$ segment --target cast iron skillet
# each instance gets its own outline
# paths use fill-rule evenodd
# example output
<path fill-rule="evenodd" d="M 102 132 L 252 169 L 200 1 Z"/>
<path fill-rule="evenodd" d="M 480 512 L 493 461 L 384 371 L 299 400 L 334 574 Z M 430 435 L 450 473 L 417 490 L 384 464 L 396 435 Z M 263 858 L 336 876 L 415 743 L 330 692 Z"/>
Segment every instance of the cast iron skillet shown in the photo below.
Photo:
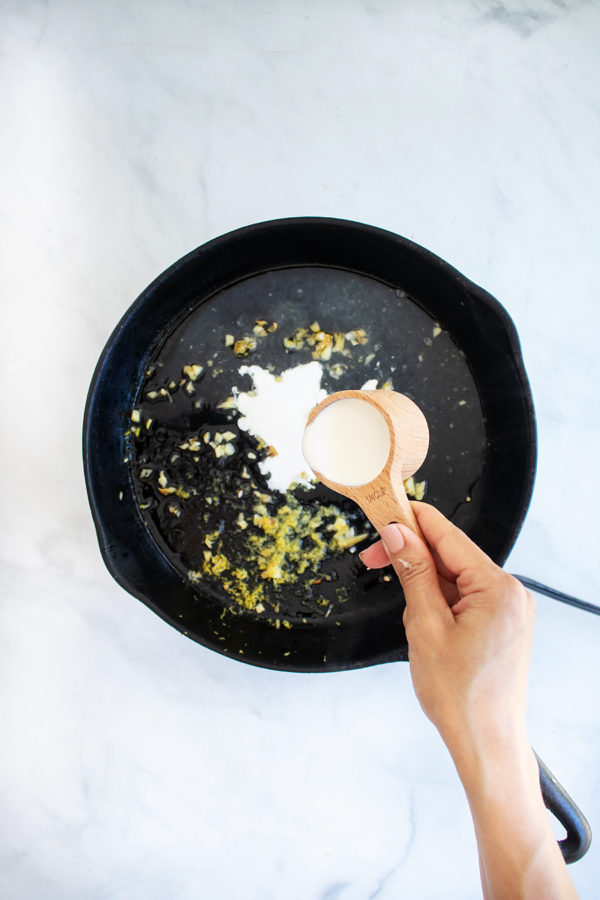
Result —
<path fill-rule="evenodd" d="M 167 519 L 160 494 L 148 495 L 139 478 L 140 462 L 162 447 L 132 443 L 130 415 L 134 407 L 155 420 L 157 409 L 148 405 L 147 395 L 181 373 L 183 366 L 211 359 L 211 375 L 202 377 L 200 401 L 176 391 L 161 408 L 165 433 L 178 440 L 192 429 L 226 422 L 217 407 L 235 384 L 244 389 L 252 386 L 237 373 L 242 361 L 281 371 L 312 357 L 288 351 L 280 338 L 317 320 L 324 331 L 365 330 L 370 340 L 362 355 L 355 351 L 342 376 L 323 375 L 326 391 L 360 387 L 363 379 L 393 380 L 393 386 L 416 401 L 428 419 L 432 440 L 427 460 L 417 477 L 428 481 L 427 500 L 443 511 L 502 566 L 519 533 L 532 493 L 536 461 L 535 416 L 515 326 L 499 302 L 429 251 L 390 232 L 354 222 L 320 218 L 292 218 L 248 226 L 216 239 L 189 253 L 158 277 L 128 310 L 111 336 L 98 363 L 89 392 L 84 421 L 83 452 L 87 491 L 105 565 L 119 584 L 177 629 L 212 650 L 254 665 L 296 672 L 336 671 L 407 659 L 408 649 L 402 622 L 404 605 L 396 583 L 386 583 L 381 573 L 366 573 L 349 552 L 323 566 L 347 589 L 343 605 L 325 593 L 320 609 L 291 589 L 282 595 L 282 614 L 289 628 L 276 627 L 275 619 L 233 606 L 213 582 L 191 582 L 186 572 L 197 549 L 183 527 L 175 538 L 162 527 Z M 568 862 L 580 858 L 589 847 L 590 828 L 578 809 L 541 762 L 540 775 L 546 804 L 568 831 L 560 846 Z M 225 333 L 247 333 L 259 319 L 277 323 L 276 337 L 259 340 L 251 359 L 239 360 L 224 343 Z M 320 503 L 331 502 L 333 495 L 321 486 L 314 495 Z"/>

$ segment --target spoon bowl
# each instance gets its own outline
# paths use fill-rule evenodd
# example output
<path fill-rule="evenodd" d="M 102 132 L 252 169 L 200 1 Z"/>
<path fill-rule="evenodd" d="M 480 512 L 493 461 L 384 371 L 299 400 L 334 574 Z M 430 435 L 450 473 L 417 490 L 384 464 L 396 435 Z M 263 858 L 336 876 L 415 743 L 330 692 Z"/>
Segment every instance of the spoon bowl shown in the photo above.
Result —
<path fill-rule="evenodd" d="M 303 444 L 304 456 L 317 478 L 328 487 L 356 502 L 377 530 L 393 522 L 404 523 L 421 534 L 402 482 L 414 474 L 424 462 L 429 444 L 429 431 L 424 414 L 412 400 L 398 392 L 383 390 L 346 390 L 329 395 L 311 411 L 307 421 Z"/>

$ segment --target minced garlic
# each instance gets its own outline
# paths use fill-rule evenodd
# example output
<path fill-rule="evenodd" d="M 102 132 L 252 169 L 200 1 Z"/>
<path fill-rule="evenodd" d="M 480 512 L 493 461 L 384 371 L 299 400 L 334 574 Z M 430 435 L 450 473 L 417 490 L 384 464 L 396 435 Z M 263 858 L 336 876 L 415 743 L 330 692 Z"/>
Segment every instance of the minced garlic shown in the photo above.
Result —
<path fill-rule="evenodd" d="M 201 365 L 195 364 L 184 366 L 182 370 L 184 375 L 185 375 L 192 381 L 196 381 L 203 372 L 205 368 Z"/>
<path fill-rule="evenodd" d="M 256 349 L 257 344 L 255 338 L 247 336 L 236 341 L 233 346 L 234 353 L 238 356 L 245 356 Z"/>
<path fill-rule="evenodd" d="M 411 477 L 404 481 L 404 487 L 407 495 L 419 501 L 423 500 L 426 492 L 427 485 L 426 481 L 415 482 L 414 477 Z"/>
<path fill-rule="evenodd" d="M 325 581 L 331 581 L 331 576 L 319 573 L 321 564 L 328 555 L 341 553 L 367 538 L 366 532 L 358 535 L 337 506 L 309 506 L 300 502 L 290 490 L 286 493 L 284 502 L 269 508 L 272 497 L 254 489 L 255 501 L 251 523 L 240 512 L 235 523 L 240 530 L 246 531 L 250 524 L 254 527 L 247 535 L 244 546 L 244 565 L 239 565 L 237 553 L 233 556 L 227 552 L 223 534 L 217 529 L 205 534 L 202 568 L 188 572 L 189 579 L 197 584 L 204 576 L 218 577 L 226 593 L 240 606 L 259 613 L 276 605 L 276 594 L 269 593 L 283 585 L 297 584 L 302 575 L 309 575 L 308 584 L 316 586 Z"/>

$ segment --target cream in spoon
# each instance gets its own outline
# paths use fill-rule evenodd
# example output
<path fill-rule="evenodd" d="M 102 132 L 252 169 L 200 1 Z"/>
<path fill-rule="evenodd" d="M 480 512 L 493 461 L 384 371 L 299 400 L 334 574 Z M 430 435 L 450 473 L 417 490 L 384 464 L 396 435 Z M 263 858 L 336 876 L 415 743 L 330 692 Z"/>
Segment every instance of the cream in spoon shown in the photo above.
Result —
<path fill-rule="evenodd" d="M 314 471 L 345 486 L 358 486 L 372 481 L 378 476 L 388 459 L 391 446 L 390 433 L 387 421 L 376 406 L 361 399 L 348 397 L 329 404 L 321 411 L 305 429 L 302 447 L 304 457 Z"/>
<path fill-rule="evenodd" d="M 332 394 L 319 403 L 309 415 L 303 439 L 303 453 L 315 476 L 330 488 L 354 500 L 378 530 L 392 522 L 403 522 L 420 533 L 402 483 L 417 471 L 425 459 L 429 442 L 429 434 L 426 419 L 415 403 L 407 397 L 396 392 L 381 390 L 351 390 Z"/>

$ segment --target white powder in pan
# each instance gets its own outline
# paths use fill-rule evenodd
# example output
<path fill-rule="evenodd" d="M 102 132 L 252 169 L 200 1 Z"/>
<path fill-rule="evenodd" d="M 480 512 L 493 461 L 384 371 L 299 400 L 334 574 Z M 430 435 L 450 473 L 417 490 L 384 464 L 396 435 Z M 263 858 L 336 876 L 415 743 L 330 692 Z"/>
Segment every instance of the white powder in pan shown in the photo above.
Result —
<path fill-rule="evenodd" d="M 251 375 L 253 383 L 253 391 L 235 395 L 236 404 L 241 416 L 238 422 L 239 426 L 272 447 L 277 452 L 260 463 L 260 467 L 265 475 L 270 474 L 269 486 L 284 493 L 293 482 L 310 484 L 313 477 L 302 454 L 302 442 L 308 416 L 312 408 L 326 396 L 326 391 L 320 386 L 323 370 L 320 362 L 313 361 L 289 369 L 276 376 L 257 365 L 239 367 L 239 373 Z"/>

